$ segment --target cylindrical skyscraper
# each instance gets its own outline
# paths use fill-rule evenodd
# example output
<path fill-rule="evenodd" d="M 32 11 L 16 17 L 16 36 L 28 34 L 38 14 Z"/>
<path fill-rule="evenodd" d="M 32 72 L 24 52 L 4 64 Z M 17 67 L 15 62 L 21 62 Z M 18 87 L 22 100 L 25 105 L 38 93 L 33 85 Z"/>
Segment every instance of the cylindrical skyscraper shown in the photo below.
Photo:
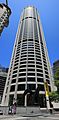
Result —
<path fill-rule="evenodd" d="M 11 59 L 9 70 L 6 82 L 4 93 L 2 101 L 2 105 L 8 105 L 13 103 L 13 98 L 17 99 L 17 104 L 18 106 L 22 105 L 29 106 L 37 104 L 36 94 L 37 90 L 38 87 L 39 89 L 39 93 L 38 100 L 40 104 L 40 107 L 46 107 L 46 99 L 44 83 L 47 81 L 49 87 L 49 91 L 51 91 L 53 87 L 52 86 L 52 76 L 50 66 L 47 50 L 46 45 L 44 38 L 44 37 L 40 20 L 40 18 L 37 11 L 38 10 L 31 6 L 30 6 L 28 7 L 27 7 L 23 10 L 20 21 L 17 32 L 16 37 L 16 38 L 15 42 Z M 32 102 L 33 101 L 35 102 Z"/>

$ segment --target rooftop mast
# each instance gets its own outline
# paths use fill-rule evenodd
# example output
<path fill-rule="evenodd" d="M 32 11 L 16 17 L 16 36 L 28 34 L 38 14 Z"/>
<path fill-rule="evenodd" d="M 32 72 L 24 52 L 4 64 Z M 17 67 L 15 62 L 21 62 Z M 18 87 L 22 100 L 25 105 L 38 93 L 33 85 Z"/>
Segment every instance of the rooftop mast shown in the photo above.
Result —
<path fill-rule="evenodd" d="M 8 0 L 6 0 L 6 4 L 8 7 Z"/>

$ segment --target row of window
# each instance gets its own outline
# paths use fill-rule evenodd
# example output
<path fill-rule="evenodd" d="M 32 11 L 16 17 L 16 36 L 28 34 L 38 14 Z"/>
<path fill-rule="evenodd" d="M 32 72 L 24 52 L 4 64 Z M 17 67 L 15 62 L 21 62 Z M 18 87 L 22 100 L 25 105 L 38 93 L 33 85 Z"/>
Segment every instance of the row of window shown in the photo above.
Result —
<path fill-rule="evenodd" d="M 27 77 L 27 82 L 31 82 L 29 81 L 34 82 L 35 82 L 35 77 Z M 18 78 L 18 82 L 26 82 L 26 78 L 25 77 L 23 78 Z M 37 78 L 37 82 L 44 82 L 43 78 Z M 16 78 L 12 79 L 11 85 L 13 83 L 16 83 L 16 79 L 14 79 Z M 47 81 L 49 81 L 48 78 Z"/>
<path fill-rule="evenodd" d="M 35 82 L 36 81 L 35 77 L 27 77 L 27 82 Z M 24 77 L 20 78 L 22 77 L 18 78 L 18 82 L 26 82 L 26 77 L 22 78 Z M 43 77 L 38 76 L 40 77 L 37 78 L 37 82 L 44 82 Z M 11 84 L 16 83 L 17 78 L 12 78 Z M 46 78 L 46 80 L 48 83 L 49 85 L 50 83 L 50 79 L 48 78 Z M 9 83 L 9 82 L 8 80 L 7 87 Z"/>
<path fill-rule="evenodd" d="M 21 72 L 23 73 L 19 73 L 19 76 L 26 76 L 26 71 L 25 73 Z M 35 73 L 27 73 L 28 76 L 35 76 Z M 43 74 L 38 72 L 37 75 L 38 76 L 44 77 L 43 76 Z M 17 74 L 13 74 L 12 77 L 13 78 L 17 77 Z M 47 75 L 46 74 L 46 76 L 47 76 Z"/>
<path fill-rule="evenodd" d="M 28 68 L 27 71 L 28 73 L 28 71 L 33 72 L 36 70 L 32 68 Z M 43 74 L 43 70 L 40 68 L 41 69 L 36 69 L 37 72 L 42 72 Z M 25 71 L 26 73 L 26 69 L 20 69 L 19 72 L 24 72 Z M 13 71 L 13 74 L 17 73 L 17 69 Z M 48 71 L 44 71 L 46 72 L 44 73 L 48 75 Z"/>
<path fill-rule="evenodd" d="M 34 90 L 36 89 L 36 84 L 27 84 L 27 89 Z M 18 86 L 17 91 L 21 91 L 25 90 L 25 84 L 20 84 L 22 85 L 18 84 Z M 45 91 L 44 86 L 44 85 L 39 84 L 38 83 L 39 91 Z M 15 90 L 15 85 L 12 85 L 10 89 L 10 92 L 14 92 Z M 50 85 L 49 87 L 49 91 L 51 91 Z"/>
<path fill-rule="evenodd" d="M 38 69 L 42 68 L 42 63 L 40 63 L 36 65 L 36 69 L 37 67 Z M 31 67 L 35 68 L 35 65 L 31 64 L 33 65 L 28 64 L 28 67 L 33 68 Z M 23 64 L 19 66 L 21 67 L 19 68 L 22 68 L 27 67 L 25 66 L 27 65 Z M 18 69 L 18 62 L 16 67 L 15 65 L 13 69 L 14 70 Z M 47 66 L 44 66 L 44 68 L 47 72 L 48 71 Z"/>
<path fill-rule="evenodd" d="M 32 66 L 35 70 L 35 65 L 33 64 L 34 62 L 35 61 L 31 61 L 29 60 L 34 60 L 34 58 L 30 59 L 29 58 L 28 65 L 28 70 L 29 68 L 32 69 Z M 39 72 L 41 68 L 42 70 L 42 63 L 40 62 L 36 62 L 37 64 L 36 63 L 36 68 L 37 68 Z M 13 71 L 16 71 L 12 73 L 16 73 L 16 72 L 18 69 L 18 64 L 20 63 L 15 63 L 14 66 Z M 23 62 L 21 62 L 20 67 L 21 68 L 26 68 L 27 67 L 25 63 Z M 44 66 L 45 73 L 48 74 L 48 71 L 46 63 Z M 11 74 L 11 70 L 10 68 L 10 72 Z M 30 64 L 31 62 L 32 64 L 32 65 Z M 22 64 L 23 63 L 25 64 Z"/>

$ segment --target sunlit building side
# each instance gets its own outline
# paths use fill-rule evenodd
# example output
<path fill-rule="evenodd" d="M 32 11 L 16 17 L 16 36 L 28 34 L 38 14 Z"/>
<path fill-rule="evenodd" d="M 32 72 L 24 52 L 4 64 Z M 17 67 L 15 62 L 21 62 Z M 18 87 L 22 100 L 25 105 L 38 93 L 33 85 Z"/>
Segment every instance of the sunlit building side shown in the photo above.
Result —
<path fill-rule="evenodd" d="M 34 94 L 36 89 L 39 88 L 39 93 L 38 100 L 41 108 L 42 107 L 47 107 L 46 103 L 46 99 L 45 88 L 44 83 L 47 82 L 49 90 L 50 91 L 54 90 L 53 89 L 53 79 L 50 64 L 48 55 L 48 51 L 46 45 L 45 39 L 44 36 L 40 19 L 39 15 L 37 11 L 38 10 L 31 6 L 29 6 L 24 9 L 22 13 L 18 27 L 17 33 L 16 36 L 15 42 L 11 59 L 9 70 L 5 87 L 2 103 L 2 105 L 4 105 L 8 106 L 8 105 L 13 103 L 13 98 L 15 98 L 18 106 L 30 106 L 37 105 L 37 97 L 33 98 Z M 25 97 L 23 97 L 25 90 L 31 91 L 33 94 L 30 95 L 30 93 L 26 94 Z M 32 102 L 33 100 L 34 99 L 35 102 Z"/>

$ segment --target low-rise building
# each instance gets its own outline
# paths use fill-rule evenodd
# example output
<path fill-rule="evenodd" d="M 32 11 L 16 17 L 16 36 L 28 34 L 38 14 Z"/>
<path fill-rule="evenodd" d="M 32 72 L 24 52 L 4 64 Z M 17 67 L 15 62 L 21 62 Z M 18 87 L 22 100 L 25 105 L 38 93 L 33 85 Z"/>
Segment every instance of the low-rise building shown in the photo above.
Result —
<path fill-rule="evenodd" d="M 0 66 L 0 103 L 1 103 L 2 98 L 5 85 L 7 76 L 8 70 L 8 68 L 3 68 L 5 67 Z"/>

